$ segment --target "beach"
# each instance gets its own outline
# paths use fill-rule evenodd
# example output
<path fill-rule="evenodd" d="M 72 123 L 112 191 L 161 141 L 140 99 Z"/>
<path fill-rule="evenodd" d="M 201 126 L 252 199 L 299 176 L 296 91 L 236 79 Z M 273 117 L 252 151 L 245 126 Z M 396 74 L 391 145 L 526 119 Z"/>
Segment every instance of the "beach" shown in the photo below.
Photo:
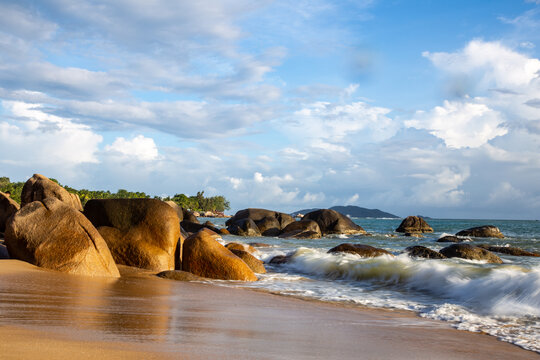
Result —
<path fill-rule="evenodd" d="M 536 357 L 536 353 L 502 342 L 491 336 L 452 329 L 447 323 L 421 318 L 409 311 L 376 309 L 282 296 L 266 292 L 220 286 L 225 283 L 190 283 L 156 278 L 149 272 L 121 269 L 121 279 L 96 278 L 70 275 L 44 270 L 17 260 L 0 260 L 0 333 L 3 339 L 0 351 L 6 359 L 37 357 L 45 359 L 80 358 L 142 358 L 151 359 L 172 358 L 203 359 L 207 358 L 300 359 L 306 358 L 421 359 L 530 359 Z"/>

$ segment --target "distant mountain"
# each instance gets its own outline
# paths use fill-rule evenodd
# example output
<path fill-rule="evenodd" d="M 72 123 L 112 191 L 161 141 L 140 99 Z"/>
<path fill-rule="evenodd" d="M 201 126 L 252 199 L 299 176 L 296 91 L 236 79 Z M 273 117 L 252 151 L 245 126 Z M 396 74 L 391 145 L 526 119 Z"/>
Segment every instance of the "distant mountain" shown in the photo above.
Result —
<path fill-rule="evenodd" d="M 397 216 L 377 209 L 369 209 L 356 206 L 336 206 L 329 208 L 331 209 L 351 217 L 366 218 L 401 218 Z M 295 216 L 298 214 L 306 214 L 315 210 L 319 210 L 319 208 L 314 208 L 312 209 L 305 209 L 297 211 L 290 215 Z"/>

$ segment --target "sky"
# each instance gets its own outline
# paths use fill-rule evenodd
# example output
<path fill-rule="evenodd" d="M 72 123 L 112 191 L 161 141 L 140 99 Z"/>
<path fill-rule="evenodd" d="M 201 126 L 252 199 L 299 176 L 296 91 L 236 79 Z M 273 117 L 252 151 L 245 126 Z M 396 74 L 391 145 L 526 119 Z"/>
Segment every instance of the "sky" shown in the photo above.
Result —
<path fill-rule="evenodd" d="M 348 205 L 376 208 L 401 216 L 418 215 L 447 218 L 540 219 L 540 0 L 440 1 L 431 0 L 253 1 L 78 0 L 0 1 L 0 176 L 23 182 L 37 172 L 76 188 L 115 191 L 120 188 L 160 196 L 204 191 L 207 196 L 224 195 L 231 203 L 231 213 L 243 208 L 258 207 L 287 212 L 303 209 Z"/>

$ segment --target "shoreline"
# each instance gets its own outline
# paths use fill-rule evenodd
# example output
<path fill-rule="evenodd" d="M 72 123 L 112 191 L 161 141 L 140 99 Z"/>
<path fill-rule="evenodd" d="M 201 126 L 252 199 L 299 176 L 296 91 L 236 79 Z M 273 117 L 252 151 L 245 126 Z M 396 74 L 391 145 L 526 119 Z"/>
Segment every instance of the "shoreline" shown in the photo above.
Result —
<path fill-rule="evenodd" d="M 386 358 L 445 359 L 503 359 L 511 357 L 517 359 L 529 359 L 539 354 L 499 340 L 493 336 L 454 329 L 447 323 L 418 317 L 414 312 L 402 310 L 376 309 L 348 304 L 310 300 L 246 288 L 229 287 L 203 283 L 187 283 L 153 277 L 146 272 L 133 271 L 118 280 L 88 278 L 41 270 L 31 265 L 15 260 L 0 260 L 0 285 L 1 295 L 0 336 L 4 338 L 0 351 L 10 359 L 38 356 L 42 358 L 67 358 L 75 352 L 80 357 L 89 359 L 96 356 L 105 359 L 123 357 L 161 359 L 181 356 L 185 358 L 303 358 L 324 357 L 357 358 L 359 354 L 368 359 Z M 13 349 L 26 348 L 23 352 Z"/>

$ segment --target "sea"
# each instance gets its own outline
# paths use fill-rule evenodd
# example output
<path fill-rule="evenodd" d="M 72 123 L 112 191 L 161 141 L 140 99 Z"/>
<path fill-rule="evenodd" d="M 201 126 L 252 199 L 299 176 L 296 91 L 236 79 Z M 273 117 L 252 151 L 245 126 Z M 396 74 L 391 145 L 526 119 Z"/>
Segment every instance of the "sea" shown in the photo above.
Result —
<path fill-rule="evenodd" d="M 422 317 L 448 322 L 457 329 L 485 333 L 527 349 L 540 353 L 540 257 L 520 257 L 496 253 L 505 263 L 495 264 L 455 258 L 440 260 L 409 257 L 404 251 L 407 246 L 419 245 L 438 250 L 451 244 L 435 242 L 441 237 L 454 234 L 461 230 L 482 225 L 495 225 L 505 234 L 505 239 L 491 238 L 476 238 L 464 239 L 471 244 L 485 244 L 516 247 L 535 252 L 540 252 L 540 221 L 498 220 L 465 220 L 427 219 L 434 232 L 425 234 L 421 238 L 407 237 L 395 232 L 402 219 L 379 219 L 351 218 L 354 222 L 363 227 L 371 236 L 345 235 L 326 236 L 320 239 L 283 239 L 276 237 L 243 237 L 224 235 L 222 239 L 223 243 L 236 242 L 247 244 L 251 242 L 263 242 L 271 247 L 257 247 L 256 256 L 266 262 L 278 255 L 292 255 L 290 262 L 280 265 L 266 264 L 267 274 L 258 274 L 260 281 L 249 283 L 216 282 L 221 285 L 255 288 L 290 296 L 351 304 L 365 307 L 410 310 Z M 327 250 L 342 243 L 365 244 L 385 249 L 395 255 L 366 258 L 351 254 L 328 254 Z M 208 219 L 218 227 L 225 227 L 225 219 L 201 218 L 201 223 Z"/>

